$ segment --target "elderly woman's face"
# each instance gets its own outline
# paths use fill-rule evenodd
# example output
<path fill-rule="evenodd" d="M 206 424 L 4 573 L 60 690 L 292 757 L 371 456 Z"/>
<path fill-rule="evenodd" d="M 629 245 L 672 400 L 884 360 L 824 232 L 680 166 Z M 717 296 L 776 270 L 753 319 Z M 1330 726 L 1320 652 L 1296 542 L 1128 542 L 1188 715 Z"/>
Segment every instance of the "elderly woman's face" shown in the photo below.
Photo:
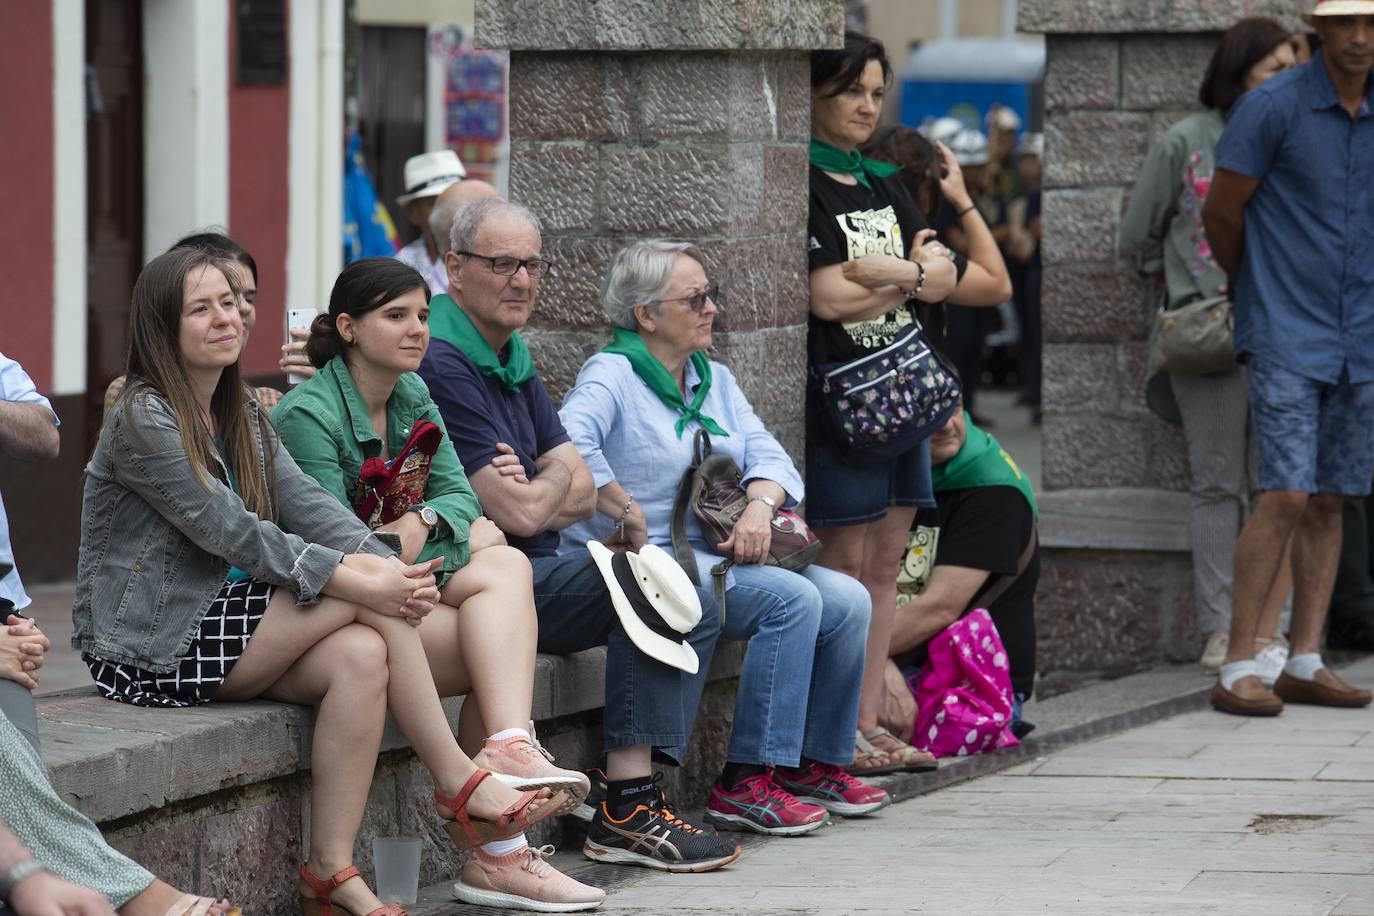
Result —
<path fill-rule="evenodd" d="M 686 356 L 711 346 L 713 324 L 718 310 L 717 304 L 709 298 L 705 299 L 699 312 L 688 301 L 711 285 L 701 264 L 690 256 L 679 254 L 675 257 L 667 286 L 652 312 L 652 328 L 641 327 L 641 333 L 651 335 Z"/>

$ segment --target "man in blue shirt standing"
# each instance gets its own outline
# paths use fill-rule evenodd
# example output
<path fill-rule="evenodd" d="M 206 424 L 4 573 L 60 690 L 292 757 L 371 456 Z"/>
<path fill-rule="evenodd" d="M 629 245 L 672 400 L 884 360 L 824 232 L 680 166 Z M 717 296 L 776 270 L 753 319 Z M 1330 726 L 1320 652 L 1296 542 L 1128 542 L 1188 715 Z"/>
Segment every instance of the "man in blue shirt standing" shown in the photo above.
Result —
<path fill-rule="evenodd" d="M 1276 715 L 1286 702 L 1352 707 L 1369 705 L 1372 693 L 1346 684 L 1321 663 L 1320 640 L 1340 550 L 1342 497 L 1368 495 L 1374 466 L 1374 260 L 1369 251 L 1374 226 L 1374 0 L 1318 0 L 1309 18 L 1323 44 L 1319 57 L 1246 93 L 1233 109 L 1217 149 L 1216 172 L 1202 215 L 1215 259 L 1227 271 L 1235 305 L 1235 353 L 1248 369 L 1252 414 L 1260 460 L 1260 495 L 1237 543 L 1229 650 L 1210 702 L 1218 710 L 1239 715 Z M 1255 676 L 1253 648 L 1260 611 L 1291 535 L 1295 591 L 1290 657 L 1271 694 Z"/>

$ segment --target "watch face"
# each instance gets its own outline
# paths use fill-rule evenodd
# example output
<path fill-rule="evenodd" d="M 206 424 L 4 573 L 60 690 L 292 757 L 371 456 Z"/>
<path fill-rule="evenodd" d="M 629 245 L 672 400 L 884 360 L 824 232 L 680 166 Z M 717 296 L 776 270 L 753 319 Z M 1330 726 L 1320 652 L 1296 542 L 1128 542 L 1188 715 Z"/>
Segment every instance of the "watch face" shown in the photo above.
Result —
<path fill-rule="evenodd" d="M 431 507 L 426 506 L 420 510 L 420 515 L 423 522 L 428 526 L 432 528 L 437 524 L 438 520 L 437 512 Z"/>

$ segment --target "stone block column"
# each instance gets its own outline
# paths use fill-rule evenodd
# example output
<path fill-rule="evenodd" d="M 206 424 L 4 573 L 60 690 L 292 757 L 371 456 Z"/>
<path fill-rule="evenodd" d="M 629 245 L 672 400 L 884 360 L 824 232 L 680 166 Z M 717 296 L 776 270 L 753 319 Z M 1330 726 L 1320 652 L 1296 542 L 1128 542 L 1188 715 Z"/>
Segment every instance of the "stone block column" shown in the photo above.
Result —
<path fill-rule="evenodd" d="M 609 326 L 599 301 L 599 288 L 613 253 L 630 240 L 655 237 L 696 242 L 705 254 L 709 275 L 720 281 L 725 296 L 715 339 L 716 356 L 731 367 L 759 414 L 798 461 L 802 454 L 805 370 L 807 153 L 809 130 L 809 49 L 842 43 L 843 20 L 840 0 L 695 0 L 670 5 L 640 0 L 478 0 L 475 39 L 481 47 L 510 49 L 510 198 L 533 209 L 544 223 L 544 251 L 557 262 L 553 275 L 544 281 L 527 339 L 554 398 L 561 398 L 585 359 L 609 340 Z"/>
<path fill-rule="evenodd" d="M 1047 36 L 1046 129 L 1043 259 L 1044 406 L 1042 532 L 1045 568 L 1040 591 L 1041 656 L 1051 660 L 1050 675 L 1066 682 L 1083 675 L 1127 673 L 1169 659 L 1195 659 L 1201 648 L 1194 617 L 1188 533 L 1188 462 L 1181 428 L 1161 421 L 1144 406 L 1144 378 L 1149 320 L 1157 304 L 1153 287 L 1115 256 L 1116 234 L 1140 166 L 1151 144 L 1176 122 L 1198 108 L 1198 89 L 1219 34 L 1244 16 L 1276 16 L 1296 30 L 1307 0 L 1158 0 L 1020 0 L 1019 29 Z"/>

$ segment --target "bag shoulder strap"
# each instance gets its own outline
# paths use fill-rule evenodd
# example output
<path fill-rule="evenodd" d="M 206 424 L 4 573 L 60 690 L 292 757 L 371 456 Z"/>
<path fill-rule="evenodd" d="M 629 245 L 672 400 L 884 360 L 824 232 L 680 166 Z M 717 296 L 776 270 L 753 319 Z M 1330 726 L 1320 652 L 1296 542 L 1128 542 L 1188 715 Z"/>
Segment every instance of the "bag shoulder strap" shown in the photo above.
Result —
<path fill-rule="evenodd" d="M 1038 527 L 1033 523 L 1031 533 L 1027 544 L 1018 559 L 1017 568 L 1014 574 L 1001 576 L 997 582 L 978 600 L 983 607 L 988 608 L 1009 589 L 1012 584 L 1025 572 L 1038 545 Z"/>
<path fill-rule="evenodd" d="M 694 462 L 686 470 L 681 479 L 675 499 L 670 524 L 670 536 L 675 558 L 695 585 L 701 585 L 694 552 L 685 533 L 686 516 L 689 509 L 696 476 L 700 465 L 711 452 L 709 436 L 703 428 L 695 433 L 693 446 Z"/>

